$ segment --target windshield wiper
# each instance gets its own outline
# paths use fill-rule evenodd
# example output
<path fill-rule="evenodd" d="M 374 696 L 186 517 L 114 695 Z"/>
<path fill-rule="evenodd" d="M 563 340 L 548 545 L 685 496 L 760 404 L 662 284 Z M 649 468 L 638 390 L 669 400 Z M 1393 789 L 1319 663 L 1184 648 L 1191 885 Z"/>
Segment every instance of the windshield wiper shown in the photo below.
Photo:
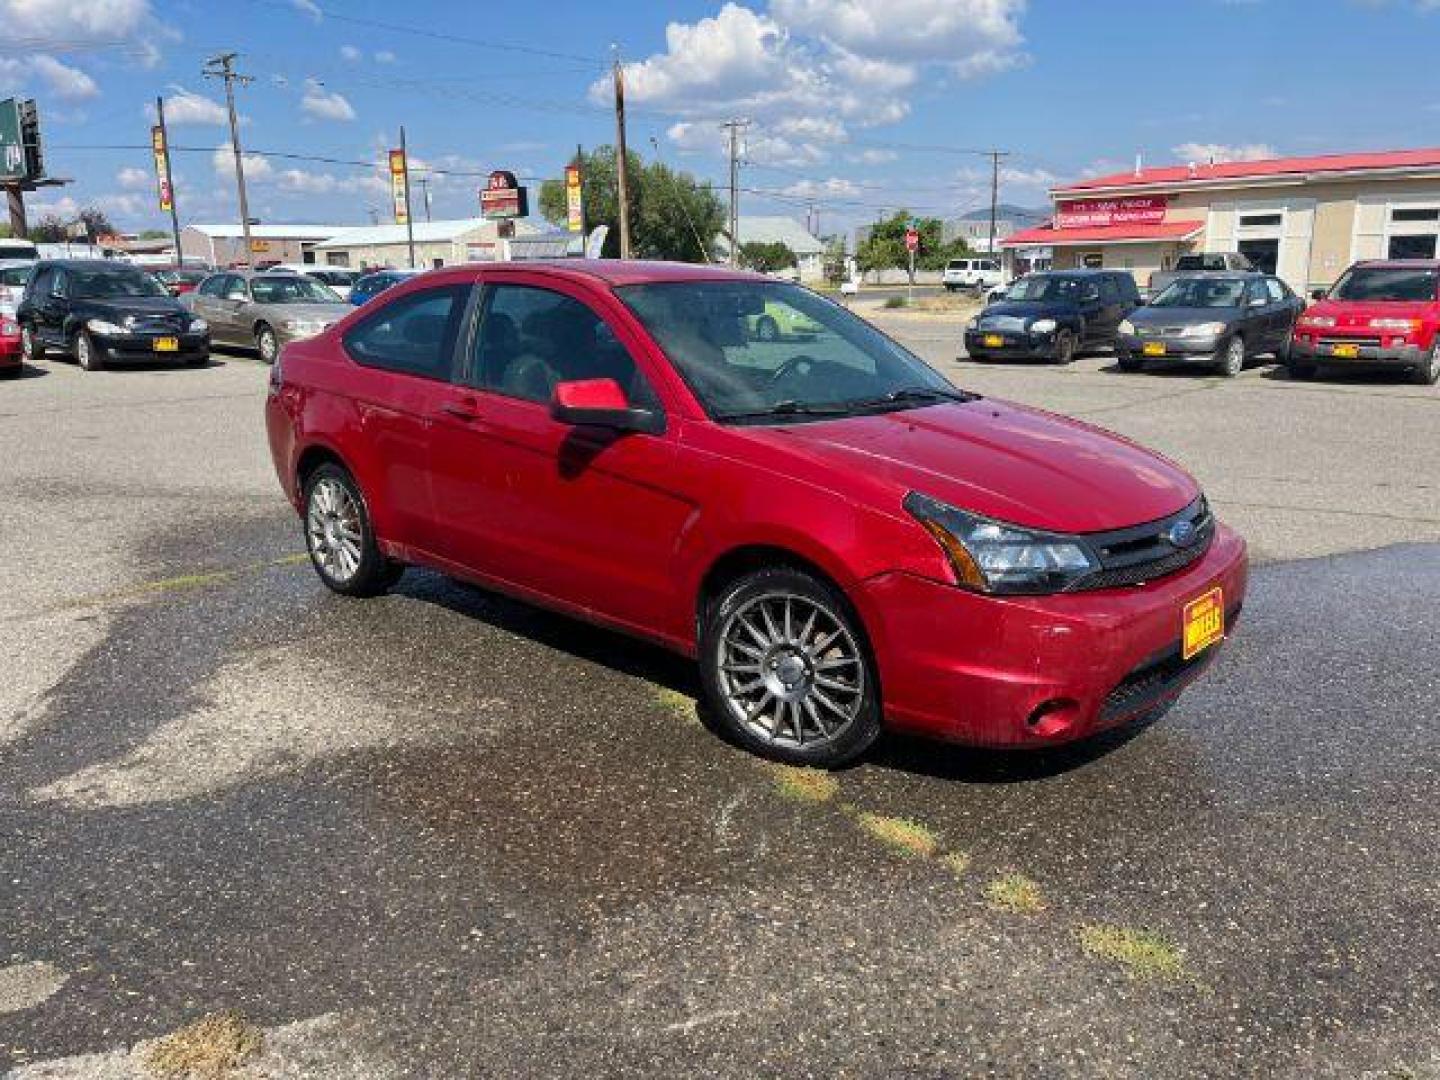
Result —
<path fill-rule="evenodd" d="M 831 416 L 844 415 L 850 411 L 849 405 L 810 405 L 791 399 L 786 399 L 763 409 L 746 411 L 728 412 L 717 414 L 720 420 L 737 420 L 784 416 Z"/>
<path fill-rule="evenodd" d="M 869 408 L 882 407 L 895 404 L 924 404 L 945 401 L 968 402 L 974 400 L 980 396 L 962 391 L 931 387 L 908 386 L 899 388 L 873 398 L 860 400 L 849 403 L 852 408 Z"/>

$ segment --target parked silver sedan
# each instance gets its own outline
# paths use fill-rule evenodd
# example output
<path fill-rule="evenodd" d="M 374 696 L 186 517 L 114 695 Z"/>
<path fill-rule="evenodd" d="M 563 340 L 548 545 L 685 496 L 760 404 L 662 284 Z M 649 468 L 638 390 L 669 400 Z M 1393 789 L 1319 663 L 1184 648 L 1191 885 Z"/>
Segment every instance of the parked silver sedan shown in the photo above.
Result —
<path fill-rule="evenodd" d="M 312 337 L 354 310 L 327 286 L 311 278 L 292 273 L 243 270 L 221 271 L 205 279 L 196 290 L 183 296 L 181 301 L 209 323 L 212 343 L 255 347 L 265 363 L 273 363 L 285 343 Z"/>

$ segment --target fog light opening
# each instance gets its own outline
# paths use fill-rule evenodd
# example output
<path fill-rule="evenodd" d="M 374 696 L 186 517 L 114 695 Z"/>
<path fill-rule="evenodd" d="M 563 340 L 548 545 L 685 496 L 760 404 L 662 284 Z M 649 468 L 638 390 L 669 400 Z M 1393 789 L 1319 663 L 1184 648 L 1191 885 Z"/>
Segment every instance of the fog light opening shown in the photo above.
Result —
<path fill-rule="evenodd" d="M 1071 728 L 1078 718 L 1078 703 L 1068 699 L 1051 699 L 1041 704 L 1032 711 L 1026 720 L 1026 727 L 1029 734 L 1047 738 L 1061 735 Z"/>

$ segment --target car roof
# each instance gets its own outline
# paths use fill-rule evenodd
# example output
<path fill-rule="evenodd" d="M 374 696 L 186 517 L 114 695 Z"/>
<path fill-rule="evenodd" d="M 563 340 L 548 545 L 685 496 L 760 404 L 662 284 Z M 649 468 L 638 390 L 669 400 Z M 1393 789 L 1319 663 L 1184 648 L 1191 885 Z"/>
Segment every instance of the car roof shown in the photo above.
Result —
<path fill-rule="evenodd" d="M 43 259 L 36 262 L 36 266 L 52 266 L 82 269 L 119 268 L 138 270 L 139 268 L 128 262 L 119 260 L 98 258 L 85 259 L 79 258 L 62 258 L 58 259 Z"/>
<path fill-rule="evenodd" d="M 1398 269 L 1440 269 L 1440 259 L 1386 259 L 1384 260 L 1363 260 L 1356 263 L 1356 267 Z"/>
<path fill-rule="evenodd" d="M 483 274 L 537 273 L 579 282 L 617 287 L 631 285 L 684 282 L 717 281 L 739 281 L 781 284 L 769 275 L 715 265 L 633 260 L 552 259 L 463 264 L 434 272 L 467 277 Z"/>

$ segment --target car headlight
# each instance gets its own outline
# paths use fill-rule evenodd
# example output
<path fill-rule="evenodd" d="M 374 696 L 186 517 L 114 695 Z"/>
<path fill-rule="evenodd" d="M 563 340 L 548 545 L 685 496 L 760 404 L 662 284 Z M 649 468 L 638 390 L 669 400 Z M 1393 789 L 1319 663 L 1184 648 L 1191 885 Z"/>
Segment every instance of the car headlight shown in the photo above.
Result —
<path fill-rule="evenodd" d="M 190 322 L 187 332 L 194 334 L 205 333 L 209 328 L 208 324 L 204 319 L 196 318 Z"/>
<path fill-rule="evenodd" d="M 1225 332 L 1226 324 L 1222 322 L 1207 322 L 1188 326 L 1182 329 L 1180 337 L 1215 337 Z"/>
<path fill-rule="evenodd" d="M 1030 331 L 1038 333 L 1048 333 L 1054 331 L 1057 327 L 1057 320 L 1049 318 L 1043 318 L 1032 321 L 1029 327 Z"/>
<path fill-rule="evenodd" d="M 1327 316 L 1302 316 L 1298 324 L 1303 327 L 1316 328 L 1331 328 L 1335 326 L 1335 318 Z"/>
<path fill-rule="evenodd" d="M 1418 330 L 1420 326 L 1420 320 L 1400 318 L 1371 318 L 1368 325 L 1374 329 L 1396 330 L 1408 332 Z"/>
<path fill-rule="evenodd" d="M 1132 336 L 1136 335 L 1136 328 L 1130 320 L 1126 319 L 1120 322 L 1117 329 L 1119 334 L 1123 335 Z"/>
<path fill-rule="evenodd" d="M 929 531 L 947 555 L 960 584 L 973 591 L 1004 594 L 1042 594 L 1062 591 L 1066 586 L 1100 568 L 1099 561 L 1079 537 L 1034 530 L 975 515 L 913 491 L 905 497 L 904 507 Z"/>
<path fill-rule="evenodd" d="M 103 335 L 114 335 L 126 333 L 124 326 L 101 319 L 91 319 L 86 322 L 86 327 L 90 332 Z"/>

